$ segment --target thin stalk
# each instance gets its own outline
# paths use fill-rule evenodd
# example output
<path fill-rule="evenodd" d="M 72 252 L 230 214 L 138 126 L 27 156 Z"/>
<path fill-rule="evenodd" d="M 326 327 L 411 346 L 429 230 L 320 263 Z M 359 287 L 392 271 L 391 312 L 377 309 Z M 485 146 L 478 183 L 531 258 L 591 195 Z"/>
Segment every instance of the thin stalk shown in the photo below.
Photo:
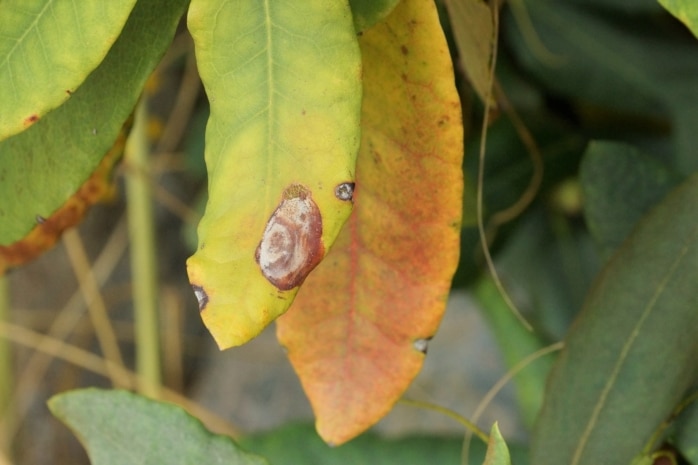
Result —
<path fill-rule="evenodd" d="M 14 380 L 11 356 L 12 356 L 10 342 L 3 338 L 0 338 L 0 451 L 4 454 L 10 454 L 9 445 L 8 425 L 13 424 L 13 413 L 11 407 L 12 392 Z M 10 322 L 10 301 L 9 288 L 6 275 L 0 273 L 0 321 L 5 322 Z"/>
<path fill-rule="evenodd" d="M 128 169 L 126 179 L 128 229 L 130 240 L 130 255 L 133 295 L 136 354 L 136 370 L 139 381 L 138 389 L 141 394 L 155 398 L 159 397 L 161 384 L 161 374 L 158 307 L 157 296 L 157 276 L 152 189 L 147 177 L 149 152 L 146 130 L 147 112 L 144 99 L 137 106 L 133 128 L 126 145 L 125 154 L 125 162 Z"/>

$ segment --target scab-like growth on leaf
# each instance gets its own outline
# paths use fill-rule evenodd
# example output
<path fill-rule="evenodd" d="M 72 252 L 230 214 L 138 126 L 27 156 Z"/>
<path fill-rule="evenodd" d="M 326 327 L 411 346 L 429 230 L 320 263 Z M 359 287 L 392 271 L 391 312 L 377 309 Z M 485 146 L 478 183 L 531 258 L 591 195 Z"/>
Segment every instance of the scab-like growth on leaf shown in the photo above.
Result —
<path fill-rule="evenodd" d="M 208 295 L 204 289 L 200 286 L 196 285 L 192 285 L 192 288 L 197 299 L 198 305 L 199 307 L 199 311 L 203 311 L 206 307 L 209 301 Z"/>
<path fill-rule="evenodd" d="M 255 253 L 255 259 L 266 279 L 280 290 L 289 290 L 300 285 L 311 271 L 321 260 L 324 255 L 324 246 L 321 239 L 322 233 L 322 219 L 319 209 L 312 199 L 310 190 L 301 184 L 292 184 L 284 190 L 281 202 L 268 220 L 264 233 Z"/>
<path fill-rule="evenodd" d="M 353 195 L 355 183 L 351 182 L 346 182 L 338 185 L 335 189 L 335 196 L 340 200 L 346 201 L 350 201 L 353 199 Z"/>
<path fill-rule="evenodd" d="M 38 121 L 39 120 L 39 116 L 35 114 L 33 114 L 24 119 L 24 126 L 27 127 L 32 125 Z"/>
<path fill-rule="evenodd" d="M 413 347 L 418 351 L 424 354 L 428 353 L 427 352 L 429 339 L 423 338 L 419 338 L 421 339 L 416 339 L 413 343 Z"/>

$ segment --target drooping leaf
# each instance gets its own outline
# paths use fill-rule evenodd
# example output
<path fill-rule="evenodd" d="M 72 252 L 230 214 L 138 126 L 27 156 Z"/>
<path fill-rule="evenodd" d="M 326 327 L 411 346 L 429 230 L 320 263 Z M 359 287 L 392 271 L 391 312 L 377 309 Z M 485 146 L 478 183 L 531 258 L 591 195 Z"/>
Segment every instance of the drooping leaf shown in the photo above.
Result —
<path fill-rule="evenodd" d="M 443 313 L 458 255 L 463 184 L 462 169 L 462 126 L 459 100 L 453 82 L 453 69 L 433 0 L 404 0 L 384 22 L 365 32 L 360 39 L 364 68 L 364 98 L 362 112 L 362 141 L 357 167 L 355 209 L 332 250 L 300 291 L 293 309 L 277 322 L 279 340 L 285 347 L 315 411 L 318 433 L 329 443 L 340 444 L 362 432 L 388 412 L 421 368 L 428 339 L 434 335 Z"/>
<path fill-rule="evenodd" d="M 588 296 L 580 315 L 566 339 L 549 379 L 544 404 L 532 442 L 532 462 L 540 465 L 565 463 L 573 465 L 592 464 L 626 464 L 638 455 L 655 430 L 671 412 L 695 378 L 698 341 L 695 336 L 698 319 L 695 304 L 698 300 L 698 287 L 694 285 L 698 270 L 698 176 L 692 176 L 642 219 L 635 230 L 624 242 L 599 276 Z"/>
<path fill-rule="evenodd" d="M 338 192 L 353 185 L 356 153 L 358 149 L 361 88 L 360 54 L 349 8 L 344 0 L 316 0 L 300 2 L 247 0 L 232 2 L 217 0 L 193 0 L 189 9 L 188 24 L 195 42 L 198 67 L 210 101 L 211 113 L 207 127 L 205 156 L 208 172 L 209 201 L 198 229 L 199 247 L 187 264 L 189 277 L 198 297 L 203 320 L 221 349 L 246 343 L 288 308 L 303 280 L 331 246 L 353 207 Z"/>
<path fill-rule="evenodd" d="M 86 449 L 92 465 L 181 464 L 263 465 L 268 463 L 260 457 L 243 451 L 229 437 L 210 433 L 199 421 L 177 406 L 148 399 L 126 391 L 112 391 L 90 388 L 60 394 L 51 398 L 48 403 L 51 412 L 71 429 Z"/>
<path fill-rule="evenodd" d="M 241 438 L 239 442 L 243 447 L 266 458 L 274 465 L 347 465 L 351 464 L 394 465 L 456 464 L 460 463 L 463 436 L 451 437 L 442 434 L 437 436 L 412 434 L 398 438 L 384 438 L 377 434 L 369 432 L 358 437 L 354 440 L 338 447 L 330 447 L 320 439 L 310 425 L 288 425 L 269 432 Z M 479 441 L 473 441 L 469 450 L 469 463 L 478 464 L 484 460 L 485 452 L 484 444 Z M 527 450 L 515 444 L 510 446 L 513 462 L 517 465 L 527 465 Z"/>
<path fill-rule="evenodd" d="M 118 39 L 100 65 L 73 94 L 70 99 L 26 130 L 0 143 L 0 259 L 0 271 L 32 258 L 50 247 L 63 230 L 79 221 L 87 205 L 97 200 L 104 192 L 109 170 L 120 153 L 123 142 L 123 127 L 139 97 L 145 82 L 169 44 L 187 1 L 143 0 L 138 2 Z"/>
<path fill-rule="evenodd" d="M 349 0 L 352 12 L 355 27 L 357 32 L 362 32 L 381 21 L 392 11 L 400 0 Z"/>
<path fill-rule="evenodd" d="M 3 107 L 0 113 L 0 141 L 32 125 L 49 111 L 68 99 L 102 60 L 119 35 L 136 1 L 132 0 L 116 0 L 105 2 L 83 2 L 78 5 L 71 2 L 56 2 L 49 0 L 4 0 L 0 5 L 0 98 Z"/>
<path fill-rule="evenodd" d="M 481 0 L 445 0 L 450 14 L 449 17 L 459 52 L 460 62 L 464 68 L 470 82 L 480 99 L 484 102 L 487 95 L 492 95 L 489 89 L 490 83 L 490 67 L 494 36 L 493 31 L 492 14 L 489 4 Z"/>
<path fill-rule="evenodd" d="M 696 37 L 698 37 L 698 4 L 691 0 L 659 0 L 659 3 L 689 28 Z"/>
<path fill-rule="evenodd" d="M 511 459 L 507 445 L 498 427 L 496 422 L 491 429 L 486 455 L 483 465 L 511 465 Z"/>
<path fill-rule="evenodd" d="M 610 142 L 591 142 L 587 149 L 580 170 L 580 178 L 584 201 L 584 212 L 588 228 L 605 256 L 610 256 L 632 230 L 638 220 L 679 183 L 679 177 L 659 161 L 641 153 L 627 144 Z"/>

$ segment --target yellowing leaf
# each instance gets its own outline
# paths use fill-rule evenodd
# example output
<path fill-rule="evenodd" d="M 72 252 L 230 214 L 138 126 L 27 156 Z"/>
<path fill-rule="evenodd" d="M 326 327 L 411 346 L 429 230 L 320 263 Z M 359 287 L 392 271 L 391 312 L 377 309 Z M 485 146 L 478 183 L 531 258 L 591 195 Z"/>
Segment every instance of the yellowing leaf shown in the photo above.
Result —
<path fill-rule="evenodd" d="M 332 249 L 300 291 L 291 311 L 277 321 L 279 341 L 284 345 L 314 409 L 319 434 L 329 443 L 340 444 L 359 434 L 388 412 L 421 368 L 428 339 L 433 336 L 442 317 L 452 277 L 458 261 L 463 180 L 461 167 L 463 142 L 461 112 L 448 49 L 432 0 L 403 0 L 385 21 L 366 31 L 360 39 L 364 69 L 364 98 L 362 110 L 362 141 L 357 165 L 354 211 Z"/>
<path fill-rule="evenodd" d="M 305 276 L 330 248 L 351 210 L 351 202 L 339 198 L 335 190 L 353 183 L 356 155 L 358 150 L 361 91 L 360 55 L 349 6 L 343 0 L 307 0 L 303 2 L 282 0 L 192 0 L 187 21 L 195 42 L 198 67 L 212 107 L 206 133 L 206 159 L 209 183 L 209 201 L 198 229 L 199 247 L 187 264 L 189 277 L 199 300 L 202 318 L 221 349 L 245 343 L 288 308 Z"/>
<path fill-rule="evenodd" d="M 36 225 L 22 238 L 12 243 L 6 245 L 0 244 L 0 275 L 5 273 L 8 269 L 22 264 L 37 257 L 51 248 L 65 230 L 77 224 L 81 221 L 89 207 L 101 200 L 111 191 L 111 176 L 113 168 L 122 155 L 126 137 L 126 131 L 123 131 L 111 149 L 104 157 L 90 177 L 80 187 L 75 194 L 65 199 L 64 203 L 48 217 L 36 216 Z"/>

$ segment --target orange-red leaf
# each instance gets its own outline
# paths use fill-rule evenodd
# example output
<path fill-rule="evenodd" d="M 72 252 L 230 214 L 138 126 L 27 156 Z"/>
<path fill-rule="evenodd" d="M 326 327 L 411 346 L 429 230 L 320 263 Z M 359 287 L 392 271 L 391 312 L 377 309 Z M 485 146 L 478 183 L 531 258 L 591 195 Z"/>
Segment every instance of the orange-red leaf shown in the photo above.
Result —
<path fill-rule="evenodd" d="M 458 258 L 463 184 L 461 165 L 463 140 L 460 104 L 454 85 L 452 66 L 433 0 L 403 0 L 385 21 L 366 31 L 360 40 L 364 70 L 364 90 L 361 151 L 357 162 L 353 212 L 326 258 L 306 280 L 289 312 L 278 320 L 278 338 L 285 347 L 316 413 L 318 433 L 329 443 L 342 444 L 371 426 L 390 410 L 422 366 L 427 340 L 434 334 L 441 319 Z"/>

